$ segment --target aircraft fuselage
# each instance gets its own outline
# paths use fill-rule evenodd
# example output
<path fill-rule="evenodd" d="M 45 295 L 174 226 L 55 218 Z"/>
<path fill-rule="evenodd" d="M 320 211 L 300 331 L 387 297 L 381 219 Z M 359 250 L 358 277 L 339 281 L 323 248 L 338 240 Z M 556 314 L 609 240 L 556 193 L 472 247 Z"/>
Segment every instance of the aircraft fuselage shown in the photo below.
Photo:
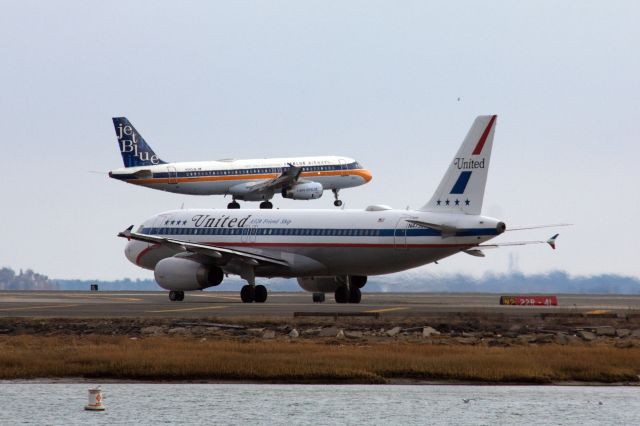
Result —
<path fill-rule="evenodd" d="M 365 210 L 209 210 L 179 210 L 162 213 L 147 220 L 138 228 L 137 233 L 219 247 L 225 247 L 284 260 L 289 266 L 257 266 L 254 275 L 265 277 L 300 277 L 316 275 L 376 275 L 397 272 L 433 262 L 478 245 L 499 235 L 504 229 L 504 224 L 495 219 L 483 216 L 457 215 L 417 211 L 372 208 Z M 174 256 L 179 252 L 170 247 L 138 241 L 129 241 L 125 250 L 127 258 L 136 265 L 152 270 L 161 259 Z M 433 223 L 445 223 L 459 230 L 453 235 L 449 235 L 437 230 L 409 223 L 407 219 Z"/>

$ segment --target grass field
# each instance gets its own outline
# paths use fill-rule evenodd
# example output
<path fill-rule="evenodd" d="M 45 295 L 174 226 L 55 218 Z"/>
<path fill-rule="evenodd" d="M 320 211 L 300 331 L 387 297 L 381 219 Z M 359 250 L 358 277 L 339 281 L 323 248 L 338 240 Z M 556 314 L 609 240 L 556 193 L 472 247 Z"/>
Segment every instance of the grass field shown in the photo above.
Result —
<path fill-rule="evenodd" d="M 338 344 L 334 342 L 205 340 L 174 337 L 155 337 L 133 340 L 125 336 L 54 337 L 38 336 L 0 336 L 0 379 L 59 378 L 88 378 L 185 381 L 206 380 L 293 383 L 387 383 L 398 379 L 503 383 L 546 383 L 566 381 L 601 382 L 638 382 L 640 371 L 640 348 L 621 349 L 606 345 L 584 346 L 564 346 L 552 344 L 543 346 L 497 347 L 454 345 L 433 345 L 405 342 L 378 342 Z"/>

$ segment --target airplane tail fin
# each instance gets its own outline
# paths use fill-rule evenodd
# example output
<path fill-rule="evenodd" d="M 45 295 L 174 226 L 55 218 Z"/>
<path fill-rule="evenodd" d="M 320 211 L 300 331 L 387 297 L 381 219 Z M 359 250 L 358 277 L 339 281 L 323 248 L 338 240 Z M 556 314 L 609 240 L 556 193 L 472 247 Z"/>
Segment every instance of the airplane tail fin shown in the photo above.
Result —
<path fill-rule="evenodd" d="M 473 123 L 462 144 L 430 201 L 419 210 L 423 211 L 466 214 L 477 215 L 481 213 L 485 188 L 497 118 L 496 114 L 487 116 L 478 116 Z"/>
<path fill-rule="evenodd" d="M 156 165 L 161 164 L 166 164 L 155 153 L 140 134 L 136 130 L 126 117 L 114 117 L 113 121 L 121 153 L 125 167 L 132 167 Z"/>

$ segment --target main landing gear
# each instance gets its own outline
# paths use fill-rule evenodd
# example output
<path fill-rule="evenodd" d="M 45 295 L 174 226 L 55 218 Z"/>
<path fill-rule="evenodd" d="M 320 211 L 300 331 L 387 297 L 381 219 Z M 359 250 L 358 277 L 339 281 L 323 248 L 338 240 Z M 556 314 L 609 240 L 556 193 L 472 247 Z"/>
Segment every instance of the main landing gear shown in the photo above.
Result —
<path fill-rule="evenodd" d="M 260 209 L 273 209 L 273 204 L 269 201 L 264 201 L 259 204 Z M 240 205 L 237 201 L 233 200 L 232 202 L 227 205 L 227 209 L 240 209 Z"/>
<path fill-rule="evenodd" d="M 335 200 L 334 202 L 334 206 L 339 207 L 343 204 L 341 200 L 339 200 L 338 195 L 338 189 L 333 189 L 332 191 L 334 195 Z"/>
<path fill-rule="evenodd" d="M 170 291 L 169 294 L 169 299 L 172 301 L 183 301 L 184 299 L 184 292 L 182 291 Z"/>
<path fill-rule="evenodd" d="M 250 303 L 254 302 L 259 303 L 264 303 L 267 299 L 268 293 L 266 287 L 262 285 L 254 285 L 256 286 L 248 285 L 244 285 L 241 290 L 240 295 L 243 303 Z"/>
<path fill-rule="evenodd" d="M 349 286 L 345 285 L 341 285 L 335 292 L 335 299 L 336 303 L 352 303 L 356 304 L 360 303 L 361 299 L 361 292 L 359 288 L 353 285 Z"/>

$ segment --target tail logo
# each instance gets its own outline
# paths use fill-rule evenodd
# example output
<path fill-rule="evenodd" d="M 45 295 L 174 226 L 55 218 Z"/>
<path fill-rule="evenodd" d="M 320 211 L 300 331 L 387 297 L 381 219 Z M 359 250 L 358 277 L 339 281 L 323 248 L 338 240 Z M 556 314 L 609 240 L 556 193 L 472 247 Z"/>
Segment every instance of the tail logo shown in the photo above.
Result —
<path fill-rule="evenodd" d="M 459 170 L 466 169 L 484 169 L 485 165 L 485 159 L 480 160 L 476 160 L 470 159 L 468 160 L 463 157 L 459 157 L 454 160 L 454 164 Z"/>
<path fill-rule="evenodd" d="M 464 194 L 466 188 L 471 177 L 473 169 L 485 169 L 485 159 L 484 157 L 478 160 L 472 158 L 458 157 L 454 159 L 454 164 L 458 170 L 466 170 L 461 172 L 458 178 L 451 189 L 450 194 Z M 473 157 L 481 154 L 487 139 L 496 119 L 495 114 L 490 120 L 478 141 L 472 153 Z"/>
<path fill-rule="evenodd" d="M 160 164 L 162 163 L 158 156 L 145 150 L 139 150 L 137 134 L 131 125 L 127 124 L 124 125 L 121 123 L 116 126 L 116 132 L 119 143 L 120 143 L 121 153 L 126 154 L 130 154 L 138 158 L 142 161 L 147 161 L 154 165 Z"/>

